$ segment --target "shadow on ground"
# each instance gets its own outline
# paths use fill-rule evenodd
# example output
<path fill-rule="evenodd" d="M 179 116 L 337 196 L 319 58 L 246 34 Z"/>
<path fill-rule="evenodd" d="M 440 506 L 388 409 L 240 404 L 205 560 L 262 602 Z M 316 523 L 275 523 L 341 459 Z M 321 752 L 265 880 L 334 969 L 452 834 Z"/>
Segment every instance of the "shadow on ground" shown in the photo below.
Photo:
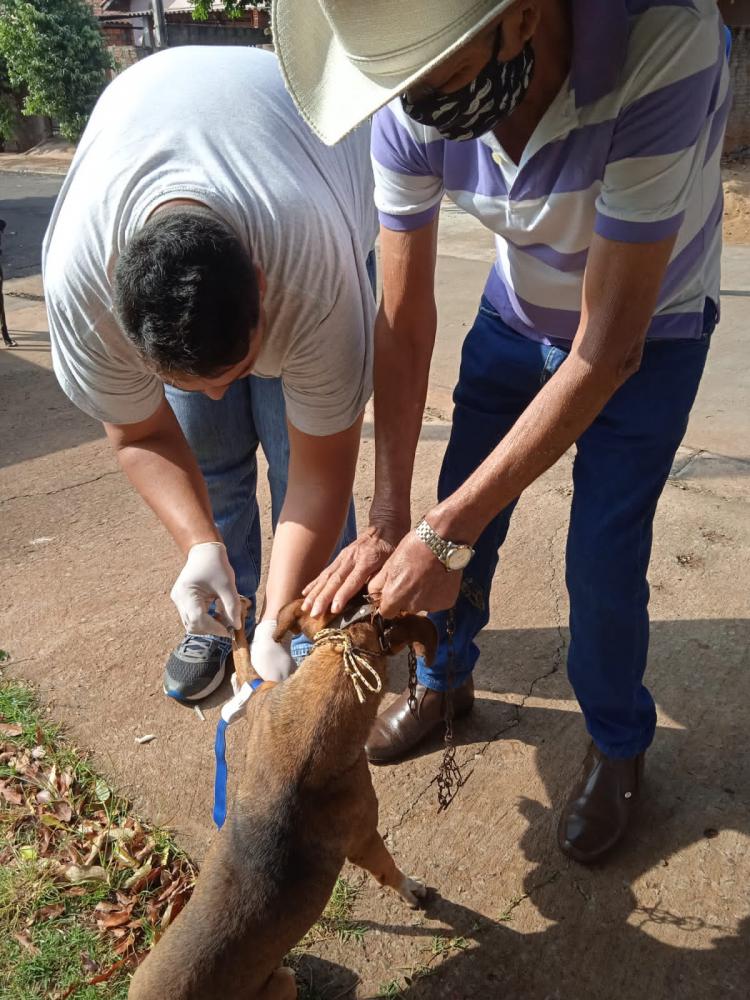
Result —
<path fill-rule="evenodd" d="M 521 786 L 515 803 L 506 804 L 523 818 L 525 828 L 517 848 L 526 860 L 523 893 L 506 905 L 500 899 L 493 919 L 433 890 L 423 915 L 430 923 L 393 923 L 357 920 L 365 929 L 422 938 L 425 948 L 436 934 L 461 940 L 461 946 L 433 966 L 393 971 L 408 983 L 399 995 L 409 1000 L 495 998 L 506 1000 L 641 1000 L 704 1000 L 747 996 L 750 967 L 750 919 L 731 920 L 732 909 L 750 909 L 745 885 L 734 884 L 734 860 L 744 843 L 732 833 L 750 836 L 750 758 L 745 745 L 750 723 L 750 619 L 653 622 L 649 684 L 660 704 L 660 725 L 647 764 L 647 791 L 629 841 L 609 860 L 587 869 L 565 859 L 553 845 L 559 809 L 580 760 L 583 743 L 580 717 L 571 704 L 560 653 L 568 645 L 566 632 L 556 629 L 488 631 L 482 635 L 477 684 L 481 693 L 472 716 L 457 731 L 465 784 L 459 792 L 443 836 L 454 835 L 478 791 L 472 784 L 489 780 L 478 758 L 501 761 L 503 741 L 521 742 L 530 751 L 553 808 L 527 796 Z M 335 979 L 318 995 L 321 999 L 361 997 L 344 978 Z M 536 908 L 535 923 L 545 929 L 521 933 L 513 927 L 519 905 Z M 503 676 L 518 678 L 518 663 L 529 663 L 529 686 L 509 692 Z M 471 872 L 471 857 L 454 848 L 462 863 L 442 874 L 458 887 L 464 863 Z M 502 838 L 504 824 L 490 814 L 485 817 L 485 839 Z M 428 870 L 435 843 L 426 829 L 421 871 Z M 651 904 L 642 902 L 650 871 L 658 890 Z M 711 882 L 713 910 L 708 913 L 699 887 Z M 491 869 L 485 853 L 476 865 L 477 875 Z M 404 679 L 400 668 L 391 686 L 396 691 Z M 471 895 L 471 875 L 462 886 Z M 669 667 L 682 663 L 678 678 Z M 550 670 L 537 673 L 544 661 Z"/>
<path fill-rule="evenodd" d="M 31 352 L 46 359 L 49 355 L 49 338 L 48 333 L 19 331 L 15 328 L 10 313 L 8 319 L 12 335 L 19 340 L 20 350 L 0 349 L 0 396 L 4 413 L 0 459 L 0 469 L 39 457 L 73 448 L 81 444 L 104 437 L 101 423 L 87 416 L 71 404 L 60 388 L 52 370 L 28 360 L 21 355 Z"/>

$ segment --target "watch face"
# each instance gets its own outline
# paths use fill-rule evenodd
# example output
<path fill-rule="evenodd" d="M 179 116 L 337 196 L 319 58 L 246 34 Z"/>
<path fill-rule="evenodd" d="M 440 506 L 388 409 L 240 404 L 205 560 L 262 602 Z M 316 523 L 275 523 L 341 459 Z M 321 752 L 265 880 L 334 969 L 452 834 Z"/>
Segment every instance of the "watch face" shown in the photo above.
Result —
<path fill-rule="evenodd" d="M 446 560 L 446 564 L 449 570 L 461 570 L 465 568 L 470 561 L 473 554 L 472 549 L 468 546 L 460 546 L 452 551 L 448 556 Z"/>

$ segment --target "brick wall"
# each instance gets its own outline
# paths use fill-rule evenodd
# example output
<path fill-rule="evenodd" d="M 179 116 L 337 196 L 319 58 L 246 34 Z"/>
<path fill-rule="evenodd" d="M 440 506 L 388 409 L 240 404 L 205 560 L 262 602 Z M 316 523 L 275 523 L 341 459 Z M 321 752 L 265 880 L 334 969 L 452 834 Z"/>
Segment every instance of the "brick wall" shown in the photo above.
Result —
<path fill-rule="evenodd" d="M 108 48 L 127 46 L 132 46 L 134 43 L 134 31 L 131 25 L 120 23 L 109 23 L 105 22 L 100 22 L 101 30 Z"/>
<path fill-rule="evenodd" d="M 151 54 L 152 50 L 143 46 L 125 45 L 113 45 L 108 47 L 110 52 L 115 61 L 115 75 L 127 69 L 140 60 Z"/>

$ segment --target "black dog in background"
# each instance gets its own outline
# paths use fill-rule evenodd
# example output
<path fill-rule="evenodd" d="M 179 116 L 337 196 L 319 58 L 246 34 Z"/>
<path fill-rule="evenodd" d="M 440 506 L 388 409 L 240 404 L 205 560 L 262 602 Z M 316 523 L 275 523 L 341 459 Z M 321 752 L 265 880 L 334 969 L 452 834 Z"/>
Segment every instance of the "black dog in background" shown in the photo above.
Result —
<path fill-rule="evenodd" d="M 17 343 L 11 338 L 8 329 L 6 319 L 3 292 L 3 275 L 2 266 L 0 263 L 0 329 L 2 333 L 2 338 L 6 347 L 16 347 Z M 0 219 L 0 256 L 2 256 L 2 235 L 6 227 L 5 220 Z"/>

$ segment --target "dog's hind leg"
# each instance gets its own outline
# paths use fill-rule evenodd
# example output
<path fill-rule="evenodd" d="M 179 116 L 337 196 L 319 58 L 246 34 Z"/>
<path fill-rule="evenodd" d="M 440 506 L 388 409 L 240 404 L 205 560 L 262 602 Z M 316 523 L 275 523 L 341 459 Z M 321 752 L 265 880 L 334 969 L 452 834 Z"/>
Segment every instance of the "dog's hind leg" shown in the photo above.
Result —
<path fill-rule="evenodd" d="M 380 884 L 392 888 L 414 909 L 419 905 L 419 899 L 426 897 L 426 887 L 420 882 L 405 875 L 397 866 L 392 856 L 385 845 L 378 831 L 374 829 L 364 841 L 356 845 L 349 854 L 349 860 L 354 864 L 370 872 Z"/>
<path fill-rule="evenodd" d="M 296 1000 L 298 994 L 295 976 L 291 969 L 282 966 L 276 969 L 264 986 L 256 995 L 256 1000 Z"/>

